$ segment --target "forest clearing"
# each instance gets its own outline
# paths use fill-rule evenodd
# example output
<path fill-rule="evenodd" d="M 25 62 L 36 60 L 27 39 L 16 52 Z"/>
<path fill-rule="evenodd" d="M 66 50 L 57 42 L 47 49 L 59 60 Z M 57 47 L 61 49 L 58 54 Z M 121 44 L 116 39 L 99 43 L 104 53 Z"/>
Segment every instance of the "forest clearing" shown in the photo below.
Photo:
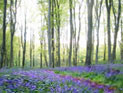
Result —
<path fill-rule="evenodd" d="M 0 93 L 123 93 L 123 0 L 0 0 Z"/>

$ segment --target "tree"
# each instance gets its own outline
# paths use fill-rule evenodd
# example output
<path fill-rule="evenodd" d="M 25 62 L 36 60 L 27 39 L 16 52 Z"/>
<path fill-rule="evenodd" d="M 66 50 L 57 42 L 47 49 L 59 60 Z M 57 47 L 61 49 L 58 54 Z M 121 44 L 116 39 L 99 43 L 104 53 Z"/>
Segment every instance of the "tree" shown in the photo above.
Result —
<path fill-rule="evenodd" d="M 26 24 L 27 26 L 26 19 L 27 21 L 26 17 L 26 13 L 25 16 L 25 27 L 24 31 L 25 29 L 24 34 L 24 38 L 23 51 L 23 55 L 22 66 L 24 69 L 25 65 L 25 60 L 26 48 L 26 36 L 27 32 L 26 31 L 27 29 Z"/>
<path fill-rule="evenodd" d="M 77 66 L 77 61 L 75 55 L 76 57 L 76 51 L 77 43 L 76 45 L 77 41 L 76 43 L 77 39 L 76 41 L 77 34 L 76 23 L 76 2 L 77 1 L 73 0 L 73 7 L 74 5 L 73 10 L 73 21 L 74 25 L 72 26 L 74 26 L 73 39 L 73 65 L 76 66 Z"/>
<path fill-rule="evenodd" d="M 33 63 L 33 67 L 35 67 L 35 35 L 33 30 L 33 34 L 32 47 L 33 56 L 32 54 L 33 57 L 33 61 L 32 59 Z"/>
<path fill-rule="evenodd" d="M 87 42 L 86 55 L 86 60 L 85 65 L 91 65 L 91 61 L 92 47 L 92 34 L 93 22 L 93 18 L 92 20 L 93 16 L 93 8 L 94 0 L 89 1 L 91 0 L 87 0 L 88 14 L 88 33 Z"/>
<path fill-rule="evenodd" d="M 105 62 L 106 58 L 106 31 L 105 22 L 105 18 L 104 20 L 104 56 L 103 54 L 104 57 L 103 59 Z"/>
<path fill-rule="evenodd" d="M 76 43 L 75 54 L 75 62 L 77 66 L 77 61 L 78 57 L 77 59 L 78 55 L 79 44 L 80 38 L 81 26 L 81 8 L 82 4 L 79 4 L 79 13 L 78 17 L 79 21 L 79 30 Z M 83 2 L 83 1 L 82 0 L 82 2 Z"/>
<path fill-rule="evenodd" d="M 117 41 L 117 37 L 119 29 L 119 26 L 121 14 L 121 0 L 118 0 L 118 9 L 117 10 L 119 11 L 116 11 L 114 4 L 114 0 L 112 0 L 112 6 L 114 18 L 114 24 L 115 28 L 114 37 L 113 50 L 112 56 L 112 60 L 113 62 L 116 58 L 116 51 Z"/>
<path fill-rule="evenodd" d="M 70 18 L 70 43 L 69 48 L 70 46 L 69 53 L 69 66 L 71 66 L 71 62 L 72 50 L 72 45 L 73 41 L 72 43 L 73 33 L 73 18 L 72 14 L 73 16 L 72 11 L 72 3 L 73 5 L 72 0 L 69 0 L 69 6 Z"/>
<path fill-rule="evenodd" d="M 121 61 L 123 61 L 123 32 L 122 23 L 122 19 L 121 22 L 121 40 L 120 44 L 121 56 Z"/>
<path fill-rule="evenodd" d="M 13 42 L 14 36 L 16 29 L 15 30 L 16 26 L 16 22 L 17 8 L 17 0 L 15 0 L 15 2 L 12 0 L 10 2 L 10 25 L 11 39 L 11 47 L 10 51 L 11 49 L 10 53 L 10 57 L 11 55 L 10 60 L 10 67 L 14 66 L 13 65 Z M 13 11 L 14 9 L 13 8 L 15 8 L 15 11 Z M 15 5 L 13 5 L 14 2 Z M 14 7 L 14 6 L 15 6 L 16 7 Z"/>
<path fill-rule="evenodd" d="M 49 58 L 49 67 L 51 67 L 52 63 L 51 48 L 51 0 L 48 0 L 48 46 Z"/>
<path fill-rule="evenodd" d="M 52 40 L 51 38 L 52 42 L 52 46 L 51 50 L 52 56 L 52 66 L 54 69 L 55 64 L 54 60 L 55 62 L 54 57 L 55 46 L 54 43 L 55 45 L 54 38 L 54 0 L 52 0 L 52 4 L 51 2 L 52 6 L 51 9 L 52 7 L 52 11 L 50 12 L 52 12 L 51 16 L 51 20 L 52 26 L 51 24 L 52 36 L 51 34 L 52 38 Z"/>
<path fill-rule="evenodd" d="M 56 18 L 57 30 L 57 50 L 58 58 L 58 62 L 57 63 L 59 67 L 61 66 L 61 62 L 60 51 L 60 31 L 61 21 L 60 17 L 61 19 L 60 14 L 60 4 L 58 0 L 56 0 L 55 3 L 56 7 L 55 10 L 56 14 Z"/>
<path fill-rule="evenodd" d="M 42 59 L 43 55 L 42 57 L 43 53 L 43 43 L 44 35 L 44 31 L 41 30 L 40 34 L 39 32 L 40 38 L 40 67 L 41 69 L 43 65 L 42 64 Z M 43 24 L 42 20 L 42 16 L 41 19 L 41 28 L 42 26 L 42 22 Z"/>
<path fill-rule="evenodd" d="M 48 66 L 47 58 L 46 51 L 46 42 L 44 38 L 44 58 L 46 66 L 47 68 Z"/>
<path fill-rule="evenodd" d="M 110 18 L 111 10 L 112 0 L 105 0 L 107 12 L 107 28 L 108 32 L 107 30 L 108 40 L 108 62 L 111 63 L 111 37 L 110 24 Z"/>
<path fill-rule="evenodd" d="M 97 39 L 96 52 L 96 61 L 95 59 L 96 63 L 95 61 L 96 65 L 98 62 L 98 58 L 99 44 L 99 34 L 100 22 L 101 12 L 103 0 L 101 0 L 99 3 L 98 0 L 96 0 L 96 5 L 95 9 L 97 22 Z"/>
<path fill-rule="evenodd" d="M 3 66 L 4 60 L 5 62 L 6 50 L 6 16 L 7 4 L 7 0 L 4 0 L 4 9 L 3 22 L 3 39 L 2 43 L 1 56 L 1 61 L 0 68 L 4 67 Z"/>
<path fill-rule="evenodd" d="M 18 40 L 19 44 L 19 48 L 18 55 L 18 62 L 19 64 L 18 65 L 20 68 L 21 64 L 21 48 L 20 41 L 20 37 Z"/>
<path fill-rule="evenodd" d="M 33 53 L 32 48 L 32 33 L 31 32 L 33 31 L 30 31 L 30 67 L 32 67 L 32 51 Z"/>
<path fill-rule="evenodd" d="M 42 58 L 43 52 L 42 54 L 43 50 L 43 40 L 40 40 L 40 45 L 41 49 L 40 52 L 41 50 L 40 55 L 40 67 L 41 69 L 43 65 L 42 64 Z"/>

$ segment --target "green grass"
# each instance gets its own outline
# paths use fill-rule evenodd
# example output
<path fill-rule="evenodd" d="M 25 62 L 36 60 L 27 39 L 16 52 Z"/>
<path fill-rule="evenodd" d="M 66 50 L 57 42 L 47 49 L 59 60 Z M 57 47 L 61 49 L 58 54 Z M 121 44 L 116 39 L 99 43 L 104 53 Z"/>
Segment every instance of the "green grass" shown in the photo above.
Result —
<path fill-rule="evenodd" d="M 89 79 L 94 82 L 101 84 L 109 85 L 117 88 L 118 89 L 123 88 L 123 75 L 116 75 L 108 78 L 104 76 L 106 75 L 102 74 L 98 74 L 93 72 L 85 73 L 87 72 L 81 73 L 74 72 L 64 71 L 55 71 L 56 74 L 66 75 L 70 75 L 71 76 L 80 78 Z"/>

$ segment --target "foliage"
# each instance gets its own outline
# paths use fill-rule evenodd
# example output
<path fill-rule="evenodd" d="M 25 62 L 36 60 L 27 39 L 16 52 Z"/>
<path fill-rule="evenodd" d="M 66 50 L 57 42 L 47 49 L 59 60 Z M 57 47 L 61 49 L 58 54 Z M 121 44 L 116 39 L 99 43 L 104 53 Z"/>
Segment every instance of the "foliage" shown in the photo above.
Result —
<path fill-rule="evenodd" d="M 85 92 L 92 93 L 106 93 L 108 92 L 113 93 L 117 91 L 118 93 L 122 91 L 123 87 L 123 76 L 122 72 L 118 72 L 120 71 L 115 69 L 114 68 L 109 70 L 106 68 L 105 67 L 101 73 L 99 73 L 95 70 L 93 68 L 91 72 L 87 67 L 81 67 L 84 69 L 82 69 L 75 67 L 74 68 L 71 72 L 70 69 L 71 68 L 65 68 L 45 69 L 20 69 L 16 68 L 10 69 L 6 69 L 4 68 L 0 70 L 0 88 L 2 92 L 23 92 L 46 93 L 50 92 L 54 93 L 58 92 L 57 93 L 63 92 L 72 93 L 70 92 L 79 93 Z M 77 72 L 80 70 L 85 70 L 82 72 Z M 115 66 L 119 67 L 116 65 L 115 65 Z M 85 69 L 86 68 L 88 69 Z"/>
<path fill-rule="evenodd" d="M 119 71 L 121 70 L 117 70 L 114 68 L 107 69 L 105 66 L 104 69 L 101 69 L 104 71 L 100 72 L 100 67 L 100 65 L 98 69 L 94 69 L 92 68 L 94 67 L 89 68 L 85 67 L 82 69 L 80 69 L 85 71 L 80 71 L 78 68 L 78 71 L 76 67 L 72 68 L 71 69 L 74 69 L 71 71 L 70 69 L 70 68 L 63 69 L 55 70 L 56 75 L 57 74 L 68 75 L 79 78 L 83 78 L 87 80 L 90 80 L 97 83 L 98 84 L 108 85 L 113 87 L 117 89 L 119 91 L 121 91 L 123 89 L 122 85 L 123 87 L 123 76 L 122 72 Z M 114 66 L 118 68 L 120 65 L 119 66 L 117 65 Z M 75 70 L 76 68 L 76 72 Z M 99 70 L 98 72 L 97 70 L 98 70 Z"/>

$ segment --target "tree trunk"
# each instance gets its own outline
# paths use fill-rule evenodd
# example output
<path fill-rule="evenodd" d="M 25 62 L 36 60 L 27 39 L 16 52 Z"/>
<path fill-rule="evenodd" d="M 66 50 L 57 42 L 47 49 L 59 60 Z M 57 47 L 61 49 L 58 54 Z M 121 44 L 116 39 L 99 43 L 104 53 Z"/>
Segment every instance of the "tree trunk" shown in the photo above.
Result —
<path fill-rule="evenodd" d="M 19 68 L 21 66 L 21 62 L 20 57 L 21 59 L 21 54 L 20 45 L 19 47 L 18 57 L 18 61 L 19 65 L 18 64 Z"/>
<path fill-rule="evenodd" d="M 54 42 L 54 0 L 52 0 L 52 66 L 54 69 L 55 65 L 55 63 L 54 60 L 55 62 L 54 57 L 54 53 L 55 49 Z"/>
<path fill-rule="evenodd" d="M 96 63 L 95 61 L 96 65 L 98 62 L 98 58 L 99 44 L 99 33 L 100 23 L 101 11 L 103 0 L 100 1 L 100 3 L 98 3 L 98 0 L 96 2 L 96 10 L 97 24 L 98 24 L 97 27 L 97 39 L 96 52 L 96 61 L 95 59 Z M 99 4 L 99 8 L 98 6 Z M 99 9 L 99 10 L 98 11 L 98 9 Z"/>
<path fill-rule="evenodd" d="M 23 52 L 23 57 L 22 66 L 24 69 L 25 65 L 25 60 L 26 48 L 26 36 L 27 32 L 26 31 L 26 13 L 25 16 L 25 30 L 24 35 L 24 39 Z"/>
<path fill-rule="evenodd" d="M 87 41 L 87 45 L 86 56 L 86 60 L 85 65 L 91 65 L 91 61 L 92 47 L 92 34 L 93 22 L 92 17 L 93 19 L 93 5 L 94 1 L 93 0 L 89 1 L 91 0 L 87 0 L 88 14 L 88 35 L 87 39 L 88 37 Z"/>
<path fill-rule="evenodd" d="M 42 54 L 43 50 L 42 47 L 43 49 L 43 44 L 41 40 L 40 42 L 41 49 L 40 56 L 40 68 L 42 68 L 42 55 L 43 53 Z"/>
<path fill-rule="evenodd" d="M 74 20 L 73 18 L 74 22 L 74 27 L 73 40 L 73 65 L 76 66 L 77 66 L 76 53 L 76 46 L 77 48 L 76 39 L 76 32 L 77 34 L 76 27 L 76 2 L 77 1 L 73 0 L 74 2 L 74 6 L 73 10 L 74 14 L 73 13 L 74 17 Z"/>
<path fill-rule="evenodd" d="M 35 67 L 35 36 L 33 31 L 33 44 L 32 48 L 33 54 L 33 67 Z"/>
<path fill-rule="evenodd" d="M 14 63 L 13 62 L 13 37 L 14 39 L 12 32 L 11 34 L 11 43 L 10 56 L 10 67 L 13 67 Z"/>
<path fill-rule="evenodd" d="M 104 57 L 103 59 L 105 62 L 106 58 L 106 33 L 104 29 Z"/>
<path fill-rule="evenodd" d="M 108 38 L 108 63 L 111 63 L 111 38 L 110 25 L 110 18 L 111 6 L 112 0 L 105 0 L 106 4 L 107 14 L 107 26 L 108 32 L 107 30 Z"/>
<path fill-rule="evenodd" d="M 3 12 L 4 10 L 3 19 L 3 39 L 2 44 L 1 55 L 1 59 L 0 68 L 4 67 L 3 66 L 4 60 L 5 62 L 6 49 L 6 14 L 7 4 L 7 0 L 4 0 L 4 8 Z"/>
<path fill-rule="evenodd" d="M 117 0 L 119 1 L 118 4 L 119 4 L 118 7 L 118 13 L 116 18 L 116 14 L 115 9 L 112 1 L 113 12 L 115 21 L 115 28 L 114 39 L 113 50 L 112 57 L 112 61 L 113 63 L 116 58 L 116 51 L 117 41 L 117 37 L 119 29 L 119 25 L 121 13 L 121 0 Z"/>
<path fill-rule="evenodd" d="M 58 48 L 57 47 L 58 51 L 57 49 L 58 53 L 57 51 L 58 56 L 58 60 L 57 64 L 58 62 L 58 67 L 62 66 L 61 65 L 61 61 L 60 52 L 60 21 L 61 23 L 60 16 L 60 5 L 58 1 L 59 0 L 56 0 L 56 5 L 57 7 L 55 8 L 59 10 L 56 10 L 57 14 L 56 12 L 56 17 L 57 29 L 58 33 L 57 31 L 58 35 L 57 38 L 57 42 L 58 46 L 57 44 Z"/>
<path fill-rule="evenodd" d="M 11 38 L 11 43 L 10 56 L 10 67 L 13 67 L 14 64 L 13 59 L 13 43 L 14 35 L 16 28 L 15 29 L 16 24 L 16 20 L 17 8 L 17 0 L 15 0 L 15 2 L 12 0 L 10 2 L 10 20 L 11 18 L 10 22 L 10 26 Z M 14 12 L 12 11 L 14 7 L 13 6 L 13 2 L 15 5 L 15 11 Z M 14 21 L 14 19 L 15 19 L 15 20 Z"/>
<path fill-rule="evenodd" d="M 70 16 L 70 43 L 69 47 L 70 45 L 69 54 L 69 66 L 71 66 L 71 62 L 72 50 L 72 44 L 73 32 L 73 22 L 72 18 L 73 20 L 72 13 L 72 0 L 69 0 L 69 6 L 70 10 L 69 8 Z"/>
<path fill-rule="evenodd" d="M 44 58 L 46 66 L 47 68 L 48 66 L 47 57 L 46 52 L 44 52 Z M 46 43 L 44 38 L 44 51 L 47 51 L 46 50 Z"/>
<path fill-rule="evenodd" d="M 123 34 L 122 23 L 122 19 L 121 22 L 121 41 L 120 45 L 121 53 L 121 63 L 123 60 Z"/>
<path fill-rule="evenodd" d="M 32 39 L 31 31 L 30 32 L 30 67 L 32 67 L 32 40 L 31 37 Z"/>
<path fill-rule="evenodd" d="M 13 29 L 14 31 L 13 27 L 14 23 L 13 22 L 13 13 L 12 15 L 13 10 L 12 12 L 13 6 L 13 0 L 11 0 L 10 3 L 10 29 L 11 35 L 11 39 L 10 46 L 11 44 L 10 51 L 10 67 L 12 67 L 13 63 L 13 35 L 14 37 L 13 32 L 14 32 Z"/>
<path fill-rule="evenodd" d="M 23 28 L 22 23 L 20 28 L 21 34 L 21 43 L 22 55 L 22 62 L 21 62 L 23 65 L 23 50 L 24 46 L 23 41 Z M 23 66 L 22 65 L 22 67 L 23 67 Z"/>
<path fill-rule="evenodd" d="M 78 55 L 79 44 L 80 38 L 81 26 L 81 5 L 79 5 L 79 13 L 78 17 L 79 21 L 79 30 L 77 38 L 76 48 L 75 53 L 75 62 L 78 63 L 77 62 L 78 57 L 77 59 Z M 77 65 L 78 64 L 76 64 L 76 65 Z"/>
<path fill-rule="evenodd" d="M 52 61 L 51 48 L 51 0 L 49 0 L 48 3 L 48 45 L 49 59 L 49 67 L 53 66 L 52 65 Z"/>

